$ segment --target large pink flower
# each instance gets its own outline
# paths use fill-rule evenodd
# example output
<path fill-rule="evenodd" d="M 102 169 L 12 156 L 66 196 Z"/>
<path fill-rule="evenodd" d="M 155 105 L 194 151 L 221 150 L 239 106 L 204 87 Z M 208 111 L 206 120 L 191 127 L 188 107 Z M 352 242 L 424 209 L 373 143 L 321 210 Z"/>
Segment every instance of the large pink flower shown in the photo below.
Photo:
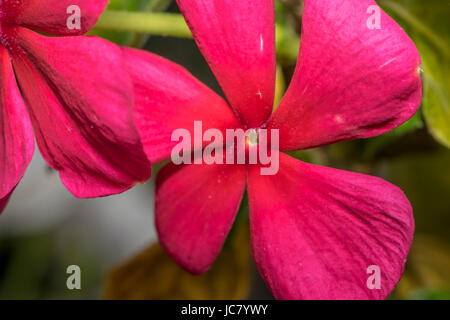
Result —
<path fill-rule="evenodd" d="M 96 197 L 122 192 L 138 182 L 147 180 L 150 174 L 149 164 L 142 149 L 138 133 L 134 125 L 132 113 L 133 104 L 132 81 L 125 69 L 122 50 L 115 45 L 97 38 L 80 36 L 92 27 L 105 7 L 108 0 L 2 0 L 0 6 L 0 208 L 4 207 L 10 195 L 24 174 L 34 151 L 34 134 L 42 154 L 51 167 L 59 171 L 63 183 L 76 197 Z M 74 5 L 79 7 L 81 14 L 80 29 L 69 28 L 74 10 Z M 30 30 L 43 32 L 64 37 L 48 37 Z"/>
<path fill-rule="evenodd" d="M 417 111 L 421 100 L 420 57 L 413 43 L 399 26 L 385 13 L 381 13 L 381 29 L 372 30 L 367 27 L 368 7 L 376 4 L 373 0 L 305 0 L 300 55 L 292 82 L 278 109 L 272 115 L 275 75 L 274 0 L 243 1 L 239 0 L 178 0 L 178 4 L 192 31 L 196 41 L 227 97 L 227 103 L 182 68 L 160 57 L 125 48 L 126 55 L 135 61 L 127 65 L 134 78 L 136 101 L 135 118 L 149 159 L 155 162 L 168 158 L 176 142 L 171 142 L 171 133 L 178 128 L 184 128 L 193 133 L 194 120 L 203 120 L 203 129 L 266 128 L 280 130 L 280 150 L 287 151 L 315 147 L 349 139 L 373 137 L 391 130 L 407 120 Z M 156 224 L 160 240 L 168 252 L 181 266 L 196 274 L 206 272 L 218 254 L 231 227 L 246 188 L 249 196 L 252 251 L 260 272 L 277 299 L 381 299 L 388 295 L 400 278 L 413 236 L 414 224 L 410 203 L 400 189 L 379 178 L 307 164 L 281 153 L 279 173 L 265 177 L 259 172 L 262 165 L 196 164 L 176 166 L 172 163 L 163 167 L 157 178 L 156 207 Z M 381 273 L 381 288 L 368 289 L 368 266 L 377 265 Z"/>

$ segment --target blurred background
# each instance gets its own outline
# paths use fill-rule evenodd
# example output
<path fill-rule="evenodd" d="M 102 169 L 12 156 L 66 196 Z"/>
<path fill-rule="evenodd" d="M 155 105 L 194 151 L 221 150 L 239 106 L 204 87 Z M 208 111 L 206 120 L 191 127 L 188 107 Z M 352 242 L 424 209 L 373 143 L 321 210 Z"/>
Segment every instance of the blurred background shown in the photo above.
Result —
<path fill-rule="evenodd" d="M 50 170 L 37 151 L 30 167 L 0 218 L 0 299 L 266 299 L 272 299 L 271 294 L 258 274 L 250 255 L 247 215 L 249 209 L 243 204 L 238 219 L 220 256 L 210 271 L 199 277 L 189 275 L 172 262 L 158 245 L 153 222 L 153 205 L 154 185 L 152 180 L 121 195 L 102 199 L 80 200 L 73 198 L 62 185 L 56 172 Z M 298 158 L 313 163 L 379 176 L 401 187 L 412 203 L 416 222 L 415 238 L 403 277 L 390 299 L 450 299 L 450 87 L 450 0 L 381 0 L 377 3 L 402 26 L 416 43 L 423 61 L 424 100 L 419 112 L 408 122 L 391 132 L 375 138 L 342 143 L 293 154 Z M 164 56 L 182 65 L 210 87 L 221 94 L 220 89 L 194 42 L 188 35 L 168 29 L 167 33 L 154 30 L 152 35 L 126 32 L 119 27 L 114 31 L 110 30 L 111 13 L 121 11 L 154 13 L 163 12 L 179 13 L 176 4 L 170 0 L 111 0 L 107 11 L 90 34 L 107 38 L 119 44 L 139 47 Z M 298 51 L 303 0 L 276 0 L 278 65 L 277 94 L 281 97 L 292 75 Z M 82 290 L 68 290 L 66 285 L 68 265 L 79 265 L 82 271 Z M 155 165 L 153 177 L 159 169 Z"/>

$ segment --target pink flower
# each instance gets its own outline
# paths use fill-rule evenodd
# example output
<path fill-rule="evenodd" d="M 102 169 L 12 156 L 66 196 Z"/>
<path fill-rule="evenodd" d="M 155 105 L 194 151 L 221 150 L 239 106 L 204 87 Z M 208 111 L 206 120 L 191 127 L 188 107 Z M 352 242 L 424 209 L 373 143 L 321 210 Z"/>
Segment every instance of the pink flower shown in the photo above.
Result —
<path fill-rule="evenodd" d="M 125 71 L 122 51 L 118 46 L 97 38 L 80 36 L 92 27 L 105 7 L 108 0 L 2 0 L 0 4 L 0 187 L 0 210 L 4 207 L 13 190 L 22 178 L 34 152 L 34 134 L 43 156 L 51 167 L 59 171 L 63 183 L 76 197 L 91 197 L 104 196 L 125 191 L 138 182 L 147 180 L 150 174 L 150 167 L 144 153 L 132 116 L 133 98 L 131 77 Z M 71 14 L 78 13 L 74 5 L 78 7 L 81 17 L 79 29 L 72 25 Z M 33 31 L 38 31 L 64 37 L 47 37 Z"/>
<path fill-rule="evenodd" d="M 219 0 L 178 0 L 178 4 L 192 31 L 196 41 L 227 97 L 227 103 L 182 68 L 160 57 L 126 48 L 126 55 L 134 62 L 127 65 L 134 78 L 136 101 L 135 117 L 148 158 L 154 163 L 168 158 L 176 142 L 170 141 L 174 129 L 184 128 L 192 132 L 195 119 L 203 121 L 203 129 L 267 128 L 280 130 L 280 151 L 289 151 L 325 145 L 344 140 L 376 136 L 389 131 L 406 121 L 417 111 L 421 100 L 420 57 L 413 43 L 402 29 L 385 13 L 381 13 L 381 29 L 368 29 L 368 7 L 376 4 L 373 0 L 305 0 L 300 55 L 292 82 L 278 109 L 272 114 L 275 80 L 274 0 L 243 1 Z M 380 178 L 307 164 L 281 153 L 279 173 L 272 176 L 260 175 L 261 165 L 197 164 L 176 166 L 172 162 L 162 169 L 157 178 L 155 219 L 160 241 L 174 260 L 192 273 L 200 274 L 209 268 L 220 251 L 234 220 L 246 188 L 249 200 L 252 252 L 260 272 L 277 299 L 383 299 L 390 293 L 400 278 L 413 237 L 414 223 L 410 203 L 401 190 Z M 367 285 L 373 265 L 380 267 L 380 290 Z"/>

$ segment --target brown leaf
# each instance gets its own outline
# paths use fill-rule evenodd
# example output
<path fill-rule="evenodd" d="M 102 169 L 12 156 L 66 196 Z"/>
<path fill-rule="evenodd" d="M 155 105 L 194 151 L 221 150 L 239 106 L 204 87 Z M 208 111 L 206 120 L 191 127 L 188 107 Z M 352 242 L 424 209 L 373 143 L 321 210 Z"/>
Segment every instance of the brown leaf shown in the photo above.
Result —
<path fill-rule="evenodd" d="M 251 273 L 248 223 L 241 222 L 233 231 L 215 263 L 209 271 L 200 276 L 195 276 L 185 271 L 174 262 L 159 244 L 154 244 L 127 262 L 111 271 L 106 280 L 105 299 L 118 300 L 174 299 L 246 299 L 250 289 L 250 271 Z"/>

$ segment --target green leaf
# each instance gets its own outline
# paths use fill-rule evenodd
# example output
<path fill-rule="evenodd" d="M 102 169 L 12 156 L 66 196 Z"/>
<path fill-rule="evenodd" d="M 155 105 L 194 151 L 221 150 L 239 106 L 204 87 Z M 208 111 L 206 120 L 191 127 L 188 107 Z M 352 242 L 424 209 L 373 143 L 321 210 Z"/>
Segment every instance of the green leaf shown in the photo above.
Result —
<path fill-rule="evenodd" d="M 439 0 L 430 0 L 424 1 L 420 0 L 385 0 L 380 2 L 380 5 L 384 7 L 389 14 L 402 26 L 411 37 L 417 46 L 422 58 L 423 68 L 423 81 L 424 93 L 422 105 L 424 118 L 431 135 L 439 142 L 450 149 L 450 110 L 449 101 L 450 81 L 448 76 L 450 69 L 450 50 L 449 46 L 450 40 L 450 19 L 448 19 L 450 12 L 450 5 Z"/>
<path fill-rule="evenodd" d="M 450 60 L 444 57 L 434 50 L 428 44 L 417 42 L 422 58 L 424 73 L 424 87 L 423 111 L 426 122 L 431 133 L 435 139 L 450 149 L 450 107 L 449 102 L 450 82 L 449 78 L 450 70 Z"/>

